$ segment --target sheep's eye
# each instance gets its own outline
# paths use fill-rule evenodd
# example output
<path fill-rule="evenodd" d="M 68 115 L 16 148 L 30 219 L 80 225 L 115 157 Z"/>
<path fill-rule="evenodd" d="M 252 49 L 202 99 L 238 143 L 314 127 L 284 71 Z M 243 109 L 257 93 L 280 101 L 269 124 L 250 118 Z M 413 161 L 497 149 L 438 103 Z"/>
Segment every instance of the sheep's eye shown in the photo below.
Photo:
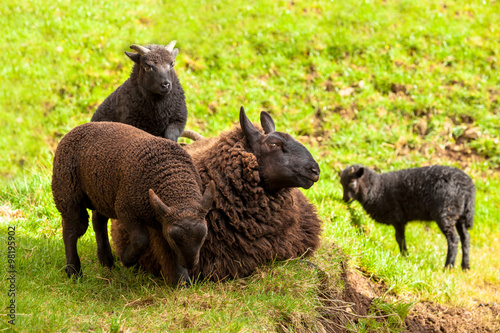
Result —
<path fill-rule="evenodd" d="M 171 68 L 173 68 L 175 64 L 175 61 L 173 61 L 170 65 Z"/>
<path fill-rule="evenodd" d="M 153 67 L 148 65 L 145 65 L 144 68 L 145 71 L 148 72 L 153 71 Z"/>
<path fill-rule="evenodd" d="M 268 143 L 269 148 L 272 149 L 276 149 L 282 146 L 279 143 L 275 142 L 270 142 L 272 143 Z"/>

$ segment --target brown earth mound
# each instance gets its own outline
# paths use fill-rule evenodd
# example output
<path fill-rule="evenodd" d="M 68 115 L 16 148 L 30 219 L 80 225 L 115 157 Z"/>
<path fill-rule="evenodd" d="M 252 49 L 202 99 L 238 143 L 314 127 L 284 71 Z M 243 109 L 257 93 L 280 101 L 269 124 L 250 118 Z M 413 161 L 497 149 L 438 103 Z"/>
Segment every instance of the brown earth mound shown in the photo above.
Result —
<path fill-rule="evenodd" d="M 426 333 L 467 333 L 500 332 L 500 305 L 493 303 L 480 303 L 472 308 L 449 307 L 431 302 L 417 302 L 410 306 L 408 314 L 404 320 L 392 314 L 384 314 L 374 310 L 377 300 L 381 299 L 391 302 L 397 302 L 397 298 L 391 293 L 383 283 L 373 281 L 363 273 L 348 269 L 343 261 L 341 277 L 345 286 L 340 294 L 327 286 L 322 295 L 324 307 L 320 323 L 325 332 L 341 333 L 346 332 L 357 332 L 353 328 L 362 319 L 372 319 L 380 322 L 384 321 L 388 324 L 390 316 L 392 324 L 381 326 L 394 328 L 397 332 Z"/>

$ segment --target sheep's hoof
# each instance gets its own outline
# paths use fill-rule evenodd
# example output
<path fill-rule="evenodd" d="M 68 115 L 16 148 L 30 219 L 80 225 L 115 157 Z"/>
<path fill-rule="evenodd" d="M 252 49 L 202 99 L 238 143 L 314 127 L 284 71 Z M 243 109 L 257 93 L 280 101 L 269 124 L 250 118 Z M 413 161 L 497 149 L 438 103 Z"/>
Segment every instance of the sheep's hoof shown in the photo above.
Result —
<path fill-rule="evenodd" d="M 67 266 L 66 268 L 66 272 L 68 276 L 68 278 L 78 280 L 83 276 L 83 273 L 81 269 L 80 270 L 76 270 L 75 268 L 71 266 Z"/>

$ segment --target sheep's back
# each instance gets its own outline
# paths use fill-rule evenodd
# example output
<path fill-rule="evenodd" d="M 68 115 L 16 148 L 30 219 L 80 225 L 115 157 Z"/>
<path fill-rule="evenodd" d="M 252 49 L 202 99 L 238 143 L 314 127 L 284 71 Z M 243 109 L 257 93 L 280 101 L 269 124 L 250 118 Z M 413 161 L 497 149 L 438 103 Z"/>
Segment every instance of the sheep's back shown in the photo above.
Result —
<path fill-rule="evenodd" d="M 129 210 L 141 216 L 145 219 L 154 219 L 148 200 L 148 191 L 151 187 L 167 205 L 179 205 L 201 200 L 201 188 L 199 178 L 191 158 L 180 146 L 169 140 L 153 136 L 141 130 L 125 124 L 108 122 L 96 122 L 82 125 L 69 132 L 66 140 L 60 142 L 62 146 L 71 145 L 70 149 L 76 151 L 77 158 L 73 163 L 82 188 L 96 209 L 103 214 L 111 218 L 116 218 L 116 210 L 120 208 Z"/>
<path fill-rule="evenodd" d="M 474 189 L 474 185 L 471 179 L 462 171 L 453 167 L 443 166 L 430 166 L 428 167 L 414 168 L 381 174 L 381 184 L 383 184 L 384 197 L 386 202 L 383 204 L 395 207 L 395 203 L 399 204 L 396 209 L 400 209 L 406 221 L 419 220 L 427 221 L 436 220 L 446 211 L 459 216 L 464 213 L 465 205 Z"/>

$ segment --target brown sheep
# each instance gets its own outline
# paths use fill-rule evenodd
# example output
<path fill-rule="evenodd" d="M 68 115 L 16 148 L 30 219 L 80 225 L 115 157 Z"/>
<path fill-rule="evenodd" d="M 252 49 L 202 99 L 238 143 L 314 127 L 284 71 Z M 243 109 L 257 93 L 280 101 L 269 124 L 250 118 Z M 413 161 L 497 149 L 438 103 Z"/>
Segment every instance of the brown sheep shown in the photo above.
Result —
<path fill-rule="evenodd" d="M 319 166 L 306 148 L 286 133 L 276 132 L 271 116 L 265 112 L 261 112 L 261 123 L 264 131 L 258 129 L 250 122 L 241 107 L 240 114 L 240 126 L 221 134 L 215 138 L 198 140 L 185 148 L 193 158 L 204 185 L 213 180 L 217 189 L 214 203 L 207 215 L 208 233 L 207 238 L 200 252 L 200 263 L 190 271 L 191 277 L 219 281 L 224 279 L 241 278 L 250 275 L 258 266 L 275 259 L 282 260 L 310 255 L 319 246 L 320 222 L 313 206 L 297 187 L 310 188 L 319 178 Z M 167 245 L 158 232 L 150 229 L 151 246 L 141 258 L 139 262 L 142 267 L 155 274 L 168 274 L 168 268 L 164 264 L 168 262 L 164 255 Z M 121 221 L 112 221 L 112 237 L 117 251 L 128 244 L 128 238 Z"/>
<path fill-rule="evenodd" d="M 171 283 L 183 282 L 189 279 L 187 269 L 192 269 L 199 261 L 199 252 L 207 233 L 205 216 L 212 203 L 215 189 L 213 183 L 209 185 L 203 196 L 201 180 L 190 156 L 177 144 L 169 140 L 151 135 L 130 125 L 108 122 L 93 122 L 76 127 L 63 137 L 56 150 L 53 167 L 52 190 L 56 206 L 62 215 L 63 233 L 67 263 L 67 273 L 69 277 L 82 275 L 80 260 L 77 251 L 77 241 L 88 229 L 88 217 L 87 208 L 93 210 L 92 221 L 97 243 L 97 256 L 102 266 L 113 267 L 114 261 L 107 234 L 107 218 L 120 219 L 132 243 L 118 252 L 122 264 L 127 267 L 135 264 L 149 244 L 148 226 L 157 232 L 167 245 L 170 258 L 170 274 L 168 278 Z"/>

